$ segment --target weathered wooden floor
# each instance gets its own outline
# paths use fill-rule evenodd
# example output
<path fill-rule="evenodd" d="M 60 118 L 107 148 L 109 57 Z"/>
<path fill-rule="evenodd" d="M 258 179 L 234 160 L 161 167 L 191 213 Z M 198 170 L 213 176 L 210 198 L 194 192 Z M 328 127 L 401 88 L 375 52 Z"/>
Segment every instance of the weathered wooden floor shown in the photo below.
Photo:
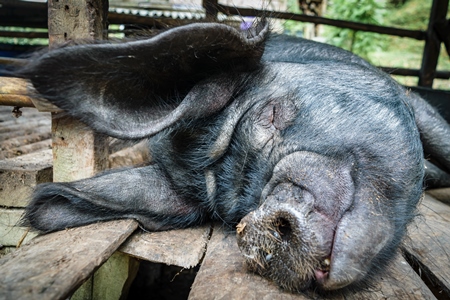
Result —
<path fill-rule="evenodd" d="M 420 215 L 409 228 L 409 235 L 388 271 L 374 280 L 374 285 L 369 289 L 346 295 L 336 294 L 324 298 L 312 292 L 296 295 L 284 292 L 272 283 L 256 275 L 247 272 L 237 246 L 234 233 L 223 229 L 220 224 L 209 224 L 198 228 L 152 233 L 142 232 L 134 220 L 125 220 L 94 224 L 37 237 L 31 240 L 24 228 L 19 229 L 15 225 L 21 213 L 21 207 L 26 204 L 25 197 L 39 180 L 48 181 L 50 175 L 44 171 L 52 166 L 47 144 L 43 148 L 25 155 L 0 160 L 0 244 L 11 246 L 22 243 L 21 247 L 0 259 L 0 299 L 66 299 L 102 265 L 113 254 L 183 267 L 187 269 L 201 264 L 190 292 L 189 299 L 415 299 L 450 299 L 450 206 L 427 195 L 420 205 Z M 114 289 L 125 289 L 125 285 L 106 286 L 100 289 L 99 300 Z M 437 197 L 448 197 L 449 189 L 433 192 Z M 11 133 L 7 139 L 0 137 L 0 146 L 6 140 L 20 137 Z M 116 157 L 127 157 L 132 150 L 124 149 L 125 154 Z M 0 131 L 8 132 L 3 126 L 7 120 L 0 123 Z M 35 130 L 31 127 L 28 134 L 33 135 Z M 18 119 L 19 124 L 25 124 L 24 119 Z"/>

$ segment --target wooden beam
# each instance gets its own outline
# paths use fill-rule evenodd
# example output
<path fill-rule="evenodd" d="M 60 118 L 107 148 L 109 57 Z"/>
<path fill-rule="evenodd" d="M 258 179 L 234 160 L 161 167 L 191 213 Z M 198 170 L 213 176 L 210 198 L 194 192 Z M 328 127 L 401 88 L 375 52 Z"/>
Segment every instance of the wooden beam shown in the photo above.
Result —
<path fill-rule="evenodd" d="M 416 265 L 417 269 L 422 273 L 422 277 L 428 279 L 443 299 L 450 299 L 450 265 L 449 261 L 450 245 L 450 206 L 443 203 L 426 194 L 419 208 L 420 214 L 416 219 L 409 227 L 409 238 L 405 240 L 403 247 L 412 263 Z"/>
<path fill-rule="evenodd" d="M 52 117 L 53 153 L 54 161 L 53 170 L 54 182 L 71 181 L 92 176 L 107 167 L 108 142 L 105 136 L 95 133 L 81 122 L 63 114 L 53 113 Z M 88 0 L 84 1 L 74 0 L 48 0 L 49 28 L 49 41 L 50 47 L 69 40 L 88 39 L 103 39 L 107 37 L 107 22 L 108 0 Z"/>
<path fill-rule="evenodd" d="M 47 39 L 48 37 L 48 33 L 46 32 L 34 32 L 14 31 L 10 31 L 0 30 L 0 37 L 5 37 L 22 38 L 33 39 L 38 38 Z"/>
<path fill-rule="evenodd" d="M 12 58 L 8 57 L 0 57 L 0 65 L 5 65 L 18 66 L 22 65 L 25 61 L 25 59 Z"/>
<path fill-rule="evenodd" d="M 433 0 L 428 26 L 425 45 L 423 53 L 418 85 L 426 87 L 432 87 L 435 76 L 436 69 L 440 51 L 440 47 L 441 41 L 435 27 L 437 23 L 438 24 L 445 22 L 448 9 L 449 5 L 449 0 Z"/>
<path fill-rule="evenodd" d="M 25 80 L 19 78 L 7 77 L 0 77 L 0 105 L 12 106 L 27 107 L 34 107 L 34 102 L 33 104 L 32 98 L 38 98 L 37 93 L 34 89 L 31 83 Z"/>
<path fill-rule="evenodd" d="M 24 79 L 12 77 L 0 77 L 0 105 L 5 106 L 28 107 L 36 107 L 39 111 L 44 112 L 61 112 L 62 110 L 51 103 L 47 100 L 41 97 L 30 82 Z"/>
<path fill-rule="evenodd" d="M 202 6 L 204 7 L 206 15 L 206 19 L 210 21 L 212 21 L 217 20 L 217 16 L 219 11 L 218 0 L 203 0 L 202 2 Z"/>
<path fill-rule="evenodd" d="M 211 231 L 211 224 L 193 228 L 173 230 L 161 232 L 140 232 L 136 233 L 122 245 L 118 250 L 122 252 L 138 258 L 157 263 L 163 263 L 169 265 L 174 265 L 186 268 L 191 268 L 199 264 L 204 255 L 206 247 Z"/>
<path fill-rule="evenodd" d="M 18 249 L 12 253 L 0 259 L 1 274 L 0 279 L 0 299 L 65 299 L 92 274 L 92 272 L 102 265 L 138 226 L 137 222 L 133 220 L 123 220 L 92 224 L 87 226 L 61 231 L 37 237 L 28 244 Z"/>

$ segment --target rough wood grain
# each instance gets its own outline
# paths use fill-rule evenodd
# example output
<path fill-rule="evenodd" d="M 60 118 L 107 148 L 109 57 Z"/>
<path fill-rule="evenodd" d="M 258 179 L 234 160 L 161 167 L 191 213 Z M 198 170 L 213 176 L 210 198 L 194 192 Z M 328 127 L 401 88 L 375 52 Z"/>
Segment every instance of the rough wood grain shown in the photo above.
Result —
<path fill-rule="evenodd" d="M 30 143 L 32 144 L 23 145 L 9 149 L 7 152 L 6 158 L 12 158 L 27 154 L 30 154 L 34 152 L 38 152 L 42 150 L 50 150 L 52 145 L 52 140 L 50 139 L 46 139 L 41 141 Z"/>
<path fill-rule="evenodd" d="M 137 165 L 143 164 L 149 162 L 151 158 L 150 152 L 146 141 L 143 141 L 133 146 L 126 148 L 111 154 L 109 157 L 109 168 L 116 168 L 128 166 Z"/>
<path fill-rule="evenodd" d="M 50 149 L 20 156 L 12 159 L 0 160 L 0 205 L 10 207 L 25 207 L 28 203 L 28 199 L 37 183 L 52 182 L 52 153 Z"/>
<path fill-rule="evenodd" d="M 53 151 L 54 163 L 53 167 L 54 181 L 69 181 L 89 177 L 107 167 L 107 138 L 88 129 L 83 123 L 63 114 L 53 113 L 52 117 Z M 48 28 L 50 48 L 58 44 L 71 40 L 86 39 L 90 40 L 106 38 L 108 2 L 107 0 L 88 0 L 84 1 L 72 0 L 48 0 Z"/>
<path fill-rule="evenodd" d="M 427 195 L 426 194 L 419 208 L 421 215 L 409 227 L 409 238 L 404 241 L 404 250 L 411 255 L 414 261 L 419 264 L 422 273 L 433 282 L 439 293 L 445 298 L 450 299 L 450 206 L 447 205 Z"/>
<path fill-rule="evenodd" d="M 189 299 L 255 299 L 259 300 L 266 299 L 388 299 L 435 299 L 432 294 L 399 254 L 386 274 L 375 278 L 373 287 L 369 290 L 363 290 L 356 293 L 343 295 L 339 293 L 331 296 L 322 297 L 312 292 L 305 294 L 293 294 L 282 291 L 273 283 L 261 277 L 247 272 L 237 246 L 234 234 L 225 234 L 222 229 L 215 227 L 210 241 L 208 245 L 207 252 L 199 272 L 191 289 Z"/>
<path fill-rule="evenodd" d="M 50 132 L 50 122 L 48 122 L 47 126 L 40 126 L 36 124 L 32 125 L 27 122 L 27 123 L 20 126 L 16 126 L 16 130 L 12 130 L 12 128 L 8 128 L 11 130 L 4 132 L 0 132 L 0 144 L 4 141 L 15 137 L 19 137 L 32 134 L 32 133 L 43 132 Z M 37 123 L 30 120 L 31 122 L 29 123 Z M 2 125 L 2 129 L 4 128 Z"/>
<path fill-rule="evenodd" d="M 119 251 L 126 253 L 133 256 L 153 262 L 179 266 L 186 268 L 191 268 L 197 265 L 203 256 L 210 233 L 211 229 L 211 225 L 201 226 L 202 227 L 158 232 L 137 232 L 132 236 L 120 247 Z"/>
<path fill-rule="evenodd" d="M 433 189 L 429 190 L 428 189 L 426 193 L 430 196 L 447 204 L 448 205 L 450 205 L 450 188 L 440 188 L 436 189 Z"/>
<path fill-rule="evenodd" d="M 29 228 L 18 226 L 18 224 L 23 214 L 24 210 L 22 209 L 8 209 L 0 208 L 0 245 L 7 246 L 17 246 L 28 243 L 31 239 L 35 237 L 37 234 L 33 232 L 29 232 Z"/>
<path fill-rule="evenodd" d="M 0 77 L 0 105 L 7 106 L 29 107 L 33 107 L 37 108 L 40 112 L 56 112 L 61 111 L 61 109 L 52 104 L 45 99 L 40 96 L 38 92 L 34 89 L 33 85 L 27 80 L 19 78 L 11 77 Z"/>
<path fill-rule="evenodd" d="M 90 177 L 94 175 L 98 172 L 105 169 L 107 165 L 108 149 L 107 137 L 103 135 L 95 133 L 85 125 L 79 121 L 67 116 L 60 117 L 54 114 L 52 125 L 53 153 L 53 177 L 55 182 L 59 182 L 70 181 Z"/>
<path fill-rule="evenodd" d="M 12 113 L 13 108 L 5 106 L 0 106 L 0 133 L 2 136 L 1 141 L 14 136 L 13 133 L 23 131 L 28 134 L 34 132 L 42 127 L 46 127 L 48 132 L 50 131 L 51 121 L 51 117 L 49 113 L 42 113 L 33 108 L 21 108 L 22 113 L 22 117 L 18 118 L 15 118 Z"/>
<path fill-rule="evenodd" d="M 123 242 L 138 226 L 135 220 L 120 220 L 88 225 L 88 226 L 71 229 L 37 237 L 33 241 L 14 252 L 0 259 L 1 274 L 0 279 L 0 299 L 64 299 L 96 270 Z"/>
<path fill-rule="evenodd" d="M 33 97 L 37 97 L 37 92 L 31 93 L 34 89 L 29 81 L 24 80 L 19 78 L 9 77 L 0 77 L 0 105 L 16 106 L 25 107 L 35 107 L 31 99 Z"/>
<path fill-rule="evenodd" d="M 51 133 L 44 127 L 41 132 L 36 133 L 32 133 L 28 135 L 20 136 L 13 137 L 3 141 L 0 141 L 0 159 L 11 158 L 17 156 L 14 150 L 22 146 L 40 142 L 44 140 L 50 139 Z"/>

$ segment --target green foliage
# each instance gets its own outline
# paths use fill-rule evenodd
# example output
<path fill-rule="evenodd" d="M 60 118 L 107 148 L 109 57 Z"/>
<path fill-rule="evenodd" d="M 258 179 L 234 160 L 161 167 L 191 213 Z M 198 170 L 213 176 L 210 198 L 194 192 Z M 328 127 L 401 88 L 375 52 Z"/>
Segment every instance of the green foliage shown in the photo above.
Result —
<path fill-rule="evenodd" d="M 327 17 L 335 19 L 345 20 L 369 24 L 383 25 L 386 14 L 386 0 L 331 0 L 327 12 Z M 356 31 L 348 29 L 343 29 L 335 27 L 326 27 L 325 36 L 329 43 L 353 52 L 369 60 L 369 53 L 383 50 L 386 46 L 386 40 L 382 35 L 374 33 Z"/>
<path fill-rule="evenodd" d="M 386 22 L 387 26 L 397 27 L 406 29 L 417 30 L 426 30 L 428 25 L 428 21 L 431 9 L 432 1 L 414 0 L 410 0 L 401 5 L 398 5 L 391 10 L 389 14 L 386 18 Z"/>
<path fill-rule="evenodd" d="M 44 38 L 36 38 L 30 39 L 26 38 L 6 37 L 0 37 L 0 43 L 3 43 L 17 45 L 36 45 L 40 46 L 49 44 L 48 43 L 48 39 Z M 47 30 L 45 29 L 30 28 L 22 27 L 8 27 L 0 26 L 0 30 L 5 31 L 27 32 L 47 32 Z"/>
<path fill-rule="evenodd" d="M 296 21 L 288 20 L 283 24 L 283 26 L 286 34 L 293 35 L 302 35 L 304 27 L 304 23 Z M 287 9 L 289 12 L 296 13 L 300 14 L 301 12 L 298 5 L 298 0 L 288 0 L 287 3 Z"/>

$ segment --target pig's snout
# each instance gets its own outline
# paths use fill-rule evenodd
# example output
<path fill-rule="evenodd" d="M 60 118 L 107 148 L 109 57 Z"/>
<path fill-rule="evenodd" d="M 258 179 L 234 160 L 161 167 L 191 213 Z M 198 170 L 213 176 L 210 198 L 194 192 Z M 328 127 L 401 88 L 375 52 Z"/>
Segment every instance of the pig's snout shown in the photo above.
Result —
<path fill-rule="evenodd" d="M 283 288 L 292 291 L 300 291 L 310 286 L 317 276 L 326 276 L 329 266 L 328 253 L 321 251 L 315 247 L 315 238 L 305 222 L 307 211 L 295 211 L 288 208 L 273 209 L 267 212 L 261 209 L 257 210 L 245 216 L 237 226 L 237 236 L 238 244 L 245 258 L 248 269 L 274 281 Z"/>

